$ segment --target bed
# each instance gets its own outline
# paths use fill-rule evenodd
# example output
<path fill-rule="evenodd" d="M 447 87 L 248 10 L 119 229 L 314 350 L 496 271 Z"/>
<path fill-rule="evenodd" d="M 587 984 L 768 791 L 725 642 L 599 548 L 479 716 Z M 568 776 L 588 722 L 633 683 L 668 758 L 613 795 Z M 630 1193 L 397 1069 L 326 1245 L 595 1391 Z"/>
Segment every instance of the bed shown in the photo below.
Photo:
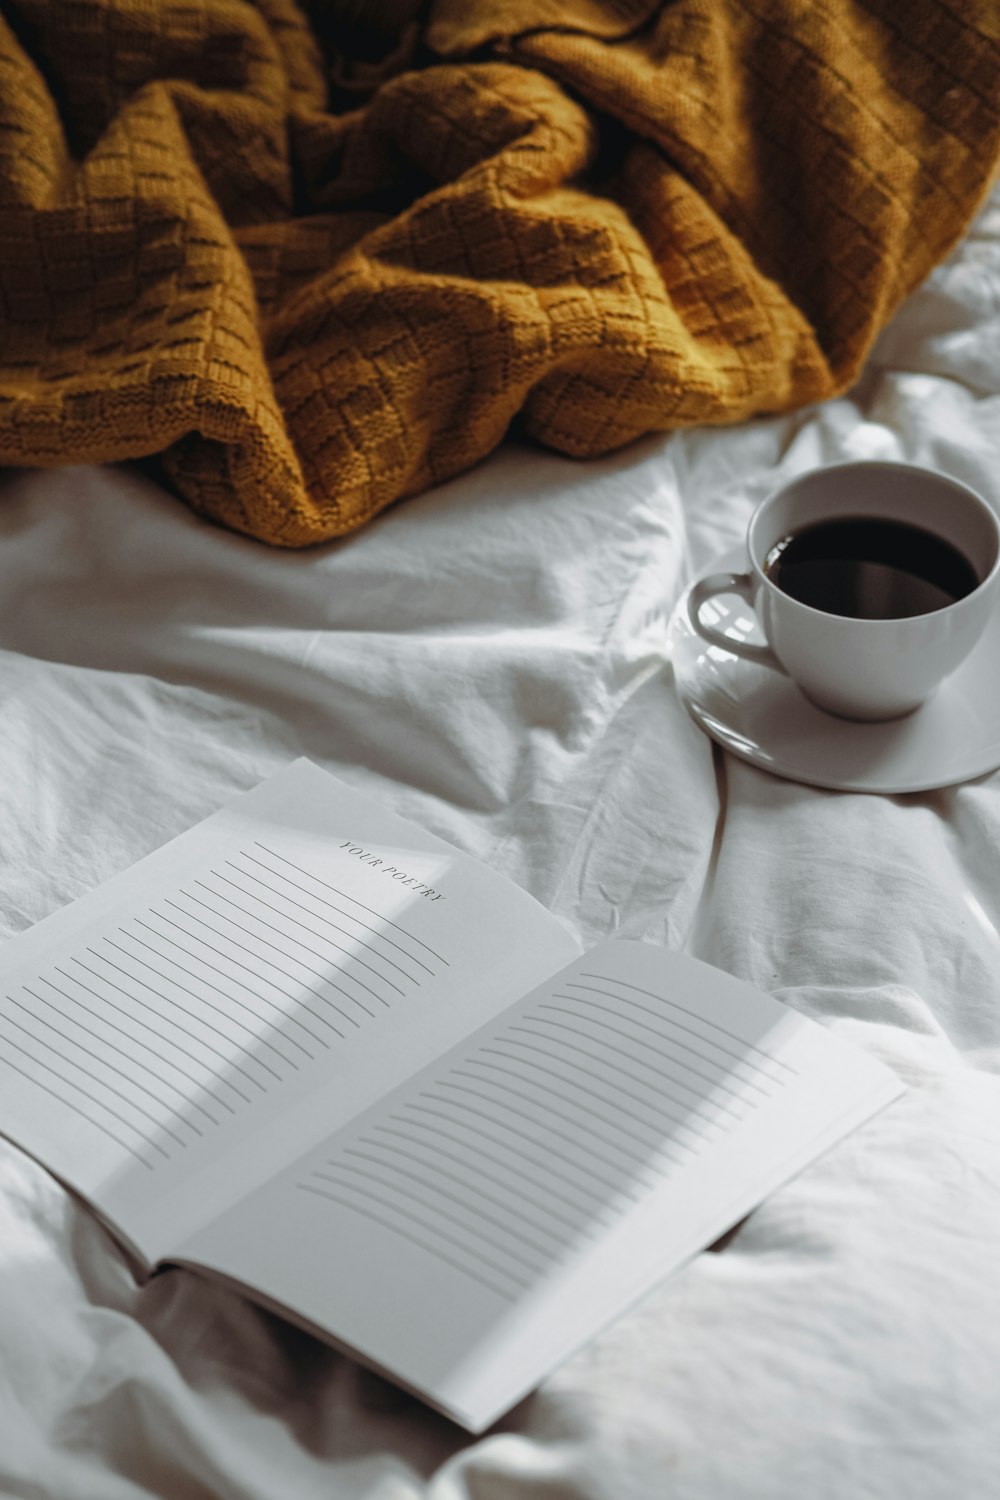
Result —
<path fill-rule="evenodd" d="M 904 303 L 848 395 L 783 416 L 644 440 L 585 464 L 512 441 L 468 473 L 389 510 L 348 538 L 299 553 L 271 549 L 202 521 L 139 467 L 6 471 L 0 494 L 2 932 L 11 935 L 98 884 L 295 756 L 303 754 L 521 883 L 588 944 L 612 934 L 680 947 L 764 988 L 886 1062 L 906 1084 L 906 1096 L 771 1198 L 724 1240 L 638 1305 L 477 1441 L 388 1384 L 233 1294 L 176 1270 L 139 1287 L 108 1233 L 34 1162 L 0 1140 L 0 1488 L 6 1495 L 71 1500 L 273 1496 L 448 1500 L 704 1500 L 989 1497 L 1000 1490 L 1000 773 L 932 792 L 888 797 L 824 790 L 773 776 L 712 744 L 686 713 L 674 683 L 669 618 L 686 585 L 740 539 L 753 504 L 795 473 L 836 460 L 870 458 L 926 464 L 967 482 L 1000 508 L 1000 193 L 995 192 L 955 253 Z"/>

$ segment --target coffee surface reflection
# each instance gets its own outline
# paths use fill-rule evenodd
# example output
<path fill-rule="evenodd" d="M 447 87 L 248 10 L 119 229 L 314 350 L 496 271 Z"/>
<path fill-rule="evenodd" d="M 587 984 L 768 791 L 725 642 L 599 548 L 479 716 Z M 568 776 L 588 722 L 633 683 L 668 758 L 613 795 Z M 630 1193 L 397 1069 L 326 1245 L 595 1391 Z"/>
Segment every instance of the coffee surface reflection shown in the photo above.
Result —
<path fill-rule="evenodd" d="M 953 544 L 925 529 L 903 522 L 860 517 L 822 521 L 782 537 L 767 553 L 763 571 L 779 589 L 805 605 L 830 614 L 863 619 L 897 619 L 926 614 L 945 608 L 973 591 L 981 581 L 971 563 Z"/>

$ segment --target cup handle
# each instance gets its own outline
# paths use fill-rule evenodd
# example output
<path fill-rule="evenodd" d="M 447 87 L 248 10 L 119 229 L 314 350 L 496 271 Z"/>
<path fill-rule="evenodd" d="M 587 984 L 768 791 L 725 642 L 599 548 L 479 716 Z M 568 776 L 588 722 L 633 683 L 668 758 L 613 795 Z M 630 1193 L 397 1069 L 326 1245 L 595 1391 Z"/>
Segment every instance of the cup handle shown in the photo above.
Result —
<path fill-rule="evenodd" d="M 729 653 L 787 675 L 787 671 L 770 648 L 741 640 L 724 634 L 701 619 L 701 610 L 710 599 L 719 594 L 736 594 L 745 599 L 749 608 L 753 609 L 753 579 L 751 573 L 720 572 L 703 577 L 691 587 L 688 597 L 687 611 L 690 625 L 703 639 Z"/>

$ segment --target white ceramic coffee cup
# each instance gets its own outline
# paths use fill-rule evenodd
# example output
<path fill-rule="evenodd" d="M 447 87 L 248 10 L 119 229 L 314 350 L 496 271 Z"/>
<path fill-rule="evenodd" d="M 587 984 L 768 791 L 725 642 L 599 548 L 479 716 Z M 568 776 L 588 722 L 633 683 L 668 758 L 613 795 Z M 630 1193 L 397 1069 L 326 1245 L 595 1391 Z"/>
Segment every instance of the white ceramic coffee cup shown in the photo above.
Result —
<path fill-rule="evenodd" d="M 982 633 L 1000 594 L 1000 521 L 989 504 L 966 485 L 933 471 L 891 462 L 863 461 L 839 464 L 807 472 L 762 502 L 753 514 L 747 532 L 748 571 L 741 573 L 716 573 L 697 581 L 689 593 L 688 614 L 692 626 L 708 643 L 789 676 L 814 704 L 838 716 L 859 720 L 888 720 L 914 711 L 967 656 Z M 973 566 L 980 583 L 970 594 L 939 610 L 906 618 L 864 619 L 832 614 L 804 604 L 781 590 L 764 571 L 765 560 L 775 544 L 792 533 L 822 521 L 863 517 L 906 522 L 932 532 L 959 549 Z M 750 604 L 768 644 L 759 646 L 717 631 L 701 617 L 705 604 L 718 594 L 737 593 Z"/>

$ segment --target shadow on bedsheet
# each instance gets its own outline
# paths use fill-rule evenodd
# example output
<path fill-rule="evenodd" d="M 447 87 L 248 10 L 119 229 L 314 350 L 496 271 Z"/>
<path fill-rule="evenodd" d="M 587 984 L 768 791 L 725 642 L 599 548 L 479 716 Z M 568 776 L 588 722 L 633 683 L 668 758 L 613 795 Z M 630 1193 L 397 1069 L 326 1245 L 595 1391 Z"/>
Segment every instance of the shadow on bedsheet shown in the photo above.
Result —
<path fill-rule="evenodd" d="M 194 1422 L 197 1401 L 201 1428 L 205 1409 L 217 1403 L 231 1415 L 236 1404 L 282 1424 L 292 1439 L 316 1459 L 346 1464 L 395 1452 L 394 1464 L 429 1479 L 450 1456 L 481 1441 L 378 1374 L 234 1292 L 187 1271 L 171 1268 L 142 1285 L 140 1268 L 76 1197 L 70 1195 L 66 1216 L 66 1257 L 87 1301 L 79 1316 L 93 1349 L 53 1437 L 58 1445 L 99 1455 L 107 1466 L 144 1489 L 160 1479 L 159 1494 L 174 1495 L 191 1482 L 189 1455 L 172 1454 L 162 1435 Z M 495 1432 L 531 1429 L 537 1439 L 553 1441 L 580 1435 L 588 1419 L 565 1400 L 552 1401 L 542 1389 L 526 1397 L 489 1430 Z M 119 1379 L 121 1339 L 129 1345 L 127 1380 Z"/>

